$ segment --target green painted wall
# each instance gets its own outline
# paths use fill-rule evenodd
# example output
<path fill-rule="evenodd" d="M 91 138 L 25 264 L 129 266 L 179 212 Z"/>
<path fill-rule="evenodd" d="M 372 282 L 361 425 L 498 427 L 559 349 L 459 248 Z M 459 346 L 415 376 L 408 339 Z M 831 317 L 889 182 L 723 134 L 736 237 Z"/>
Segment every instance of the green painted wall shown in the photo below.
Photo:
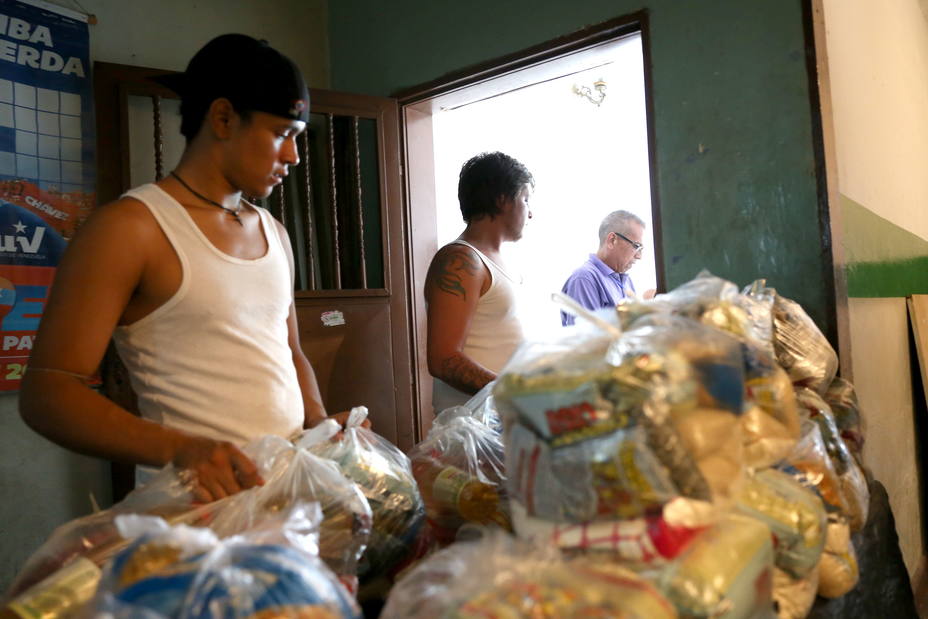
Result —
<path fill-rule="evenodd" d="M 842 194 L 841 201 L 844 235 L 844 247 L 847 264 L 848 295 L 852 297 L 903 297 L 913 294 L 928 294 L 928 241 L 888 221 Z"/>
<path fill-rule="evenodd" d="M 831 258 L 819 226 L 809 92 L 801 0 L 581 0 L 527 0 L 452 2 L 432 0 L 339 0 L 329 5 L 332 84 L 338 90 L 384 95 L 437 78 L 443 74 L 523 49 L 594 24 L 645 8 L 650 16 L 655 136 L 666 278 L 671 287 L 690 279 L 703 267 L 742 284 L 764 276 L 783 293 L 801 302 L 827 333 L 834 334 L 833 297 L 830 287 Z"/>

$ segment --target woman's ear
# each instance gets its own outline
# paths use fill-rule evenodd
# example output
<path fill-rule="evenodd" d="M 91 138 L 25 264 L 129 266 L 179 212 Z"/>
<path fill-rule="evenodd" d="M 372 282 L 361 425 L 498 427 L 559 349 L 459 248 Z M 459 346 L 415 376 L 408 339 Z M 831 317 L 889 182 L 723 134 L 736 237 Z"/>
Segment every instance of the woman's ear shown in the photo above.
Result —
<path fill-rule="evenodd" d="M 207 122 L 211 130 L 216 138 L 221 140 L 226 139 L 231 135 L 234 125 L 238 120 L 238 116 L 229 100 L 225 98 L 219 98 L 214 100 L 208 109 L 206 117 Z"/>

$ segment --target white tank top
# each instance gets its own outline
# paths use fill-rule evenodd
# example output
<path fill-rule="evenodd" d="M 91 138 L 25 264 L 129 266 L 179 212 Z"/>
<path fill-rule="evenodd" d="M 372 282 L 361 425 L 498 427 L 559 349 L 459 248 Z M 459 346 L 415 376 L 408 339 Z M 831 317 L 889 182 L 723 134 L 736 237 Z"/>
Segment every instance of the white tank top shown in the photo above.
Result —
<path fill-rule="evenodd" d="M 466 338 L 463 353 L 478 363 L 495 373 L 499 373 L 523 339 L 523 330 L 517 315 L 518 294 L 517 288 L 522 284 L 467 241 L 457 240 L 453 244 L 465 245 L 475 252 L 490 272 L 491 284 L 486 293 L 480 297 Z M 433 406 L 436 413 L 452 406 L 465 404 L 472 396 L 461 391 L 436 378 L 433 382 Z"/>
<path fill-rule="evenodd" d="M 181 204 L 154 184 L 145 185 L 124 194 L 146 204 L 176 252 L 183 272 L 180 287 L 168 301 L 148 315 L 130 325 L 117 327 L 113 339 L 131 377 L 142 417 L 176 429 L 241 445 L 259 436 L 271 434 L 289 438 L 301 429 L 304 417 L 302 397 L 288 342 L 287 320 L 292 297 L 289 262 L 272 217 L 263 208 L 257 208 L 268 249 L 265 255 L 253 260 L 238 259 L 221 252 L 203 234 Z"/>

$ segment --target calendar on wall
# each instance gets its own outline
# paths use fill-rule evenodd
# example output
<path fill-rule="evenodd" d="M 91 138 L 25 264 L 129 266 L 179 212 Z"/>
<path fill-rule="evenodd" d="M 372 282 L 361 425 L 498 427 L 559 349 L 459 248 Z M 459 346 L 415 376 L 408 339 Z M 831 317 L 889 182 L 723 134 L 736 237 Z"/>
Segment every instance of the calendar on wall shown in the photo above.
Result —
<path fill-rule="evenodd" d="M 89 34 L 85 16 L 40 0 L 0 0 L 0 392 L 17 390 L 28 361 L 57 266 L 68 241 L 95 204 L 94 131 L 91 82 L 89 72 Z"/>

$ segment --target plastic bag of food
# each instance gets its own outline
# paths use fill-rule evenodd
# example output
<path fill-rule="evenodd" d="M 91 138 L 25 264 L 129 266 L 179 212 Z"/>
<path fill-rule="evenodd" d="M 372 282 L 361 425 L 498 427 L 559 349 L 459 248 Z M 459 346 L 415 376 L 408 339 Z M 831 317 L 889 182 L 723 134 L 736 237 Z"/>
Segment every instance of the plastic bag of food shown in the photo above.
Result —
<path fill-rule="evenodd" d="M 742 342 L 773 354 L 772 340 L 773 336 L 772 311 L 774 298 L 771 294 L 760 291 L 753 295 L 739 293 L 737 286 L 733 283 L 713 275 L 707 271 L 702 271 L 698 276 L 664 295 L 659 295 L 656 300 L 670 305 L 675 313 L 690 318 L 708 326 L 727 332 Z"/>
<path fill-rule="evenodd" d="M 741 484 L 743 470 L 743 443 L 741 422 L 740 418 L 727 410 L 697 407 L 692 409 L 675 410 L 671 412 L 671 420 L 684 445 L 694 460 L 702 476 L 711 489 L 712 497 L 716 500 L 728 500 Z"/>
<path fill-rule="evenodd" d="M 762 617 L 771 612 L 772 602 L 773 551 L 770 532 L 767 526 L 755 519 L 735 514 L 727 514 L 716 524 L 696 536 L 682 553 L 660 576 L 660 588 L 675 605 L 682 616 L 728 619 Z"/>
<path fill-rule="evenodd" d="M 754 347 L 744 347 L 745 368 L 746 410 L 742 418 L 742 429 L 745 439 L 745 463 L 752 468 L 764 468 L 774 464 L 789 454 L 799 437 L 800 421 L 792 385 L 788 376 L 770 355 Z"/>
<path fill-rule="evenodd" d="M 748 477 L 740 492 L 734 508 L 742 514 L 756 518 L 769 527 L 775 539 L 775 565 L 795 578 L 804 578 L 817 566 L 825 543 L 825 529 L 827 521 L 824 507 L 819 497 L 788 475 L 779 471 L 769 469 L 759 471 Z"/>
<path fill-rule="evenodd" d="M 453 408 L 443 412 L 436 418 L 426 439 L 414 447 L 409 453 L 412 469 L 424 501 L 426 514 L 437 541 L 442 544 L 452 543 L 459 527 L 468 522 L 487 525 L 495 524 L 511 531 L 504 464 L 503 445 L 500 435 L 488 426 L 471 416 L 460 416 Z"/>
<path fill-rule="evenodd" d="M 657 509 L 680 494 L 706 500 L 712 495 L 691 458 L 668 465 L 654 450 L 647 430 L 641 425 L 633 425 L 606 435 L 554 449 L 521 424 L 510 427 L 506 441 L 506 464 L 509 496 L 524 506 L 529 515 L 554 522 L 577 523 L 638 517 Z M 674 450 L 677 455 L 688 457 L 687 451 L 678 444 Z"/>
<path fill-rule="evenodd" d="M 660 512 L 637 518 L 618 520 L 607 520 L 578 524 L 555 523 L 529 516 L 521 505 L 514 502 L 512 508 L 514 527 L 519 538 L 533 540 L 543 544 L 552 543 L 569 556 L 581 555 L 589 558 L 622 563 L 637 570 L 663 565 L 678 556 L 695 536 L 712 523 L 716 515 L 710 504 L 691 501 L 684 499 L 675 499 L 663 507 Z"/>
<path fill-rule="evenodd" d="M 343 475 L 357 484 L 369 503 L 373 516 L 372 532 L 367 549 L 361 560 L 358 573 L 362 580 L 387 574 L 409 555 L 425 521 L 424 506 L 407 456 L 388 441 L 361 425 L 368 415 L 367 407 L 357 407 L 351 410 L 344 432 L 332 439 L 307 445 L 314 454 L 335 461 Z M 305 435 L 296 442 L 303 445 L 307 443 Z"/>
<path fill-rule="evenodd" d="M 438 617 L 453 617 L 457 619 L 473 619 L 493 617 L 531 617 L 541 619 L 557 619 L 569 617 L 621 617 L 631 619 L 669 619 L 677 616 L 673 606 L 651 585 L 640 577 L 620 567 L 578 559 L 565 562 L 553 547 L 517 541 L 499 531 L 474 541 L 455 543 L 423 561 L 396 584 L 381 615 L 383 619 L 432 619 Z"/>
<path fill-rule="evenodd" d="M 856 552 L 850 538 L 850 528 L 844 518 L 832 517 L 828 521 L 826 542 L 818 568 L 819 574 L 818 595 L 828 598 L 837 598 L 847 593 L 855 587 L 859 579 L 859 569 Z"/>
<path fill-rule="evenodd" d="M 172 523 L 204 523 L 209 521 L 213 512 L 221 507 L 224 501 L 218 501 L 206 506 L 193 504 L 192 481 L 177 474 L 172 465 L 163 468 L 148 484 L 134 490 L 122 501 L 105 510 L 70 521 L 56 528 L 49 537 L 27 560 L 8 591 L 10 597 L 16 596 L 46 579 L 78 559 L 85 558 L 97 566 L 101 566 L 129 543 L 119 533 L 115 525 L 115 519 L 119 514 L 134 513 L 146 513 L 160 516 Z"/>
<path fill-rule="evenodd" d="M 794 384 L 809 387 L 821 393 L 825 391 L 837 372 L 838 362 L 836 353 L 814 322 L 798 303 L 777 294 L 774 306 L 774 345 L 778 363 L 786 370 Z"/>
<path fill-rule="evenodd" d="M 831 459 L 838 478 L 847 509 L 847 513 L 852 532 L 863 528 L 868 517 L 869 501 L 869 490 L 865 476 L 841 436 L 834 419 L 831 409 L 818 393 L 807 388 L 797 388 L 797 399 L 810 419 L 818 424 L 826 451 Z"/>
<path fill-rule="evenodd" d="M 803 619 L 808 615 L 815 601 L 818 586 L 819 576 L 817 567 L 802 578 L 795 578 L 788 573 L 778 568 L 774 569 L 773 586 L 773 597 L 778 619 Z"/>
<path fill-rule="evenodd" d="M 861 465 L 865 430 L 864 418 L 861 414 L 858 399 L 853 385 L 848 381 L 840 377 L 836 377 L 826 391 L 825 400 L 831 407 L 838 428 L 846 444 Z"/>
<path fill-rule="evenodd" d="M 320 524 L 320 557 L 331 569 L 349 582 L 358 573 L 358 563 L 371 535 L 372 519 L 371 508 L 358 486 L 346 479 L 332 462 L 276 436 L 266 436 L 247 445 L 244 450 L 254 461 L 266 483 L 233 496 L 217 514 L 210 526 L 220 537 L 232 536 L 261 525 L 263 521 L 274 520 L 282 513 L 301 502 L 318 502 L 324 518 Z M 328 421 L 310 431 L 316 440 L 324 440 L 338 431 L 338 422 Z"/>
<path fill-rule="evenodd" d="M 221 541 L 208 529 L 167 525 L 161 518 L 120 516 L 117 523 L 125 537 L 137 539 L 117 556 L 105 571 L 95 602 L 95 613 L 115 617 L 178 618 L 295 617 L 360 618 L 358 606 L 327 567 L 316 557 L 302 550 L 307 541 L 313 538 L 321 513 L 318 506 L 299 504 L 279 518 L 276 529 L 265 527 L 253 535 L 237 536 Z M 289 539 L 294 531 L 302 543 L 296 547 L 272 542 Z"/>
<path fill-rule="evenodd" d="M 823 501 L 829 514 L 838 512 L 847 518 L 849 512 L 839 478 L 829 457 L 818 425 L 809 419 L 803 419 L 801 425 L 801 436 L 791 453 L 777 467 L 804 486 L 815 491 Z"/>

